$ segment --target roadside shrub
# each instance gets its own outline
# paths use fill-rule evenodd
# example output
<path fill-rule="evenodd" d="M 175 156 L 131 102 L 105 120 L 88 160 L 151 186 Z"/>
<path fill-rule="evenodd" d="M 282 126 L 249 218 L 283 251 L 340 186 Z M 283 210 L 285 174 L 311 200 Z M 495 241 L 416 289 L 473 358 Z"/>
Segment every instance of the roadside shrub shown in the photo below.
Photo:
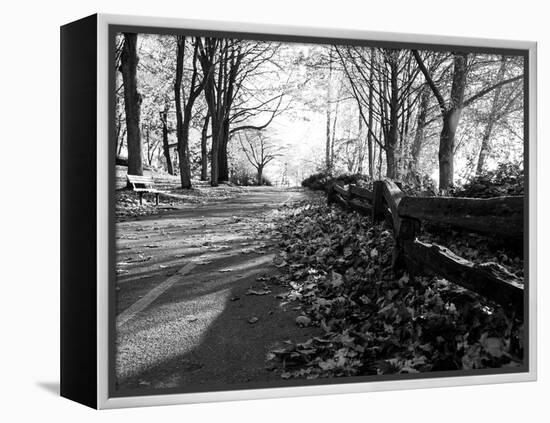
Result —
<path fill-rule="evenodd" d="M 320 172 L 311 175 L 302 181 L 301 185 L 304 187 L 309 188 L 313 190 L 325 190 L 327 186 L 329 179 L 328 175 L 324 172 Z"/>
<path fill-rule="evenodd" d="M 258 185 L 257 180 L 257 175 L 255 172 L 251 172 L 245 169 L 241 169 L 233 172 L 230 176 L 229 181 L 234 184 L 240 186 L 254 186 Z M 272 182 L 267 177 L 262 175 L 261 185 L 268 186 L 272 186 Z"/>
<path fill-rule="evenodd" d="M 367 175 L 357 174 L 343 174 L 336 176 L 330 176 L 323 172 L 312 174 L 301 182 L 302 186 L 315 190 L 326 190 L 329 184 L 334 183 L 339 183 L 344 185 L 353 184 L 363 186 L 367 186 L 373 182 L 370 179 Z"/>
<path fill-rule="evenodd" d="M 261 185 L 266 186 L 271 186 L 273 185 L 270 179 L 265 176 L 262 175 Z"/>
<path fill-rule="evenodd" d="M 333 182 L 338 183 L 345 185 L 352 184 L 363 186 L 371 182 L 369 176 L 357 173 L 355 174 L 344 174 L 337 176 L 333 178 Z"/>
<path fill-rule="evenodd" d="M 495 170 L 487 171 L 481 175 L 474 178 L 460 187 L 455 188 L 451 193 L 452 196 L 461 197 L 488 198 L 509 195 L 524 195 L 524 171 L 523 166 L 517 163 L 501 163 Z"/>
<path fill-rule="evenodd" d="M 250 172 L 245 169 L 238 169 L 230 174 L 229 181 L 234 184 L 240 186 L 247 186 L 256 185 L 256 177 L 254 173 Z"/>

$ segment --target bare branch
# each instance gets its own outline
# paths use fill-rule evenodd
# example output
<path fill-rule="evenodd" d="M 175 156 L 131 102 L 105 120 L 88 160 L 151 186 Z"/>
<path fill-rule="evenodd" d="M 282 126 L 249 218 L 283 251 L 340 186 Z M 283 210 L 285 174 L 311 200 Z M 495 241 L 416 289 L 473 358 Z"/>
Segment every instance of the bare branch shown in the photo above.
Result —
<path fill-rule="evenodd" d="M 442 113 L 445 114 L 447 110 L 447 107 L 444 99 L 439 90 L 435 84 L 432 78 L 417 50 L 413 49 L 412 52 L 418 64 L 420 69 L 438 102 Z"/>
<path fill-rule="evenodd" d="M 487 88 L 486 88 L 475 94 L 468 99 L 463 102 L 463 106 L 466 107 L 470 104 L 497 88 L 502 86 L 513 82 L 523 78 L 524 74 L 521 74 L 521 75 L 501 81 Z"/>

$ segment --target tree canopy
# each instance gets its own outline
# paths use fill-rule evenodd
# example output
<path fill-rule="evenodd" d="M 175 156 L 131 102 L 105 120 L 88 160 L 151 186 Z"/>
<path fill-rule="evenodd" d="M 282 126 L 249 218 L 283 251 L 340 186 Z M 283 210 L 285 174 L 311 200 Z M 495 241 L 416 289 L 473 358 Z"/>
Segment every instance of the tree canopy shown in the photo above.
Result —
<path fill-rule="evenodd" d="M 213 186 L 247 173 L 260 184 L 264 179 L 276 184 L 297 185 L 309 175 L 318 172 L 334 175 L 360 173 L 375 179 L 385 177 L 405 181 L 431 180 L 443 193 L 505 163 L 523 165 L 524 101 L 524 57 L 485 52 L 417 50 L 366 46 L 306 44 L 208 37 L 125 33 L 117 35 L 115 64 L 117 69 L 115 124 L 117 155 L 127 160 L 129 173 L 141 174 L 144 166 L 179 176 L 184 189 L 192 188 L 195 179 L 208 180 Z M 277 154 L 262 166 L 252 155 L 265 149 L 266 139 Z"/>

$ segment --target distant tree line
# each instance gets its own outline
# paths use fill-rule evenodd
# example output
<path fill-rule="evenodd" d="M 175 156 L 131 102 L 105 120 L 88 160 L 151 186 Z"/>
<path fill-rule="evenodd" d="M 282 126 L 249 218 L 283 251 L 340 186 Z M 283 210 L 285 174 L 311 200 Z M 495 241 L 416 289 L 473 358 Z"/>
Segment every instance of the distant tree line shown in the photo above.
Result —
<path fill-rule="evenodd" d="M 326 139 L 323 159 L 314 159 L 317 169 L 329 174 L 342 171 L 367 174 L 372 179 L 383 176 L 395 179 L 419 178 L 437 166 L 439 188 L 443 193 L 451 188 L 457 175 L 455 165 L 458 153 L 471 177 L 483 173 L 492 157 L 502 160 L 523 148 L 523 57 L 460 51 L 436 51 L 329 45 L 303 47 L 271 42 L 221 38 L 185 36 L 157 36 L 153 38 L 132 33 L 123 33 L 117 39 L 116 67 L 120 71 L 117 88 L 116 133 L 118 155 L 126 141 L 129 174 L 142 174 L 144 160 L 151 164 L 156 154 L 168 173 L 179 174 L 182 188 L 191 188 L 194 173 L 214 186 L 230 178 L 229 144 L 234 143 L 254 169 L 259 183 L 266 165 L 281 155 L 281 150 L 271 141 L 268 131 L 274 120 L 279 118 L 298 121 L 303 113 L 324 114 Z M 510 151 L 508 156 L 494 146 L 503 139 Z M 192 129 L 199 135 L 200 144 L 190 145 L 190 133 Z M 147 47 L 140 53 L 138 46 L 140 36 Z M 176 143 L 169 141 L 175 131 Z M 172 157 L 171 148 L 177 151 L 176 157 Z M 289 169 L 287 156 L 284 173 Z"/>
<path fill-rule="evenodd" d="M 273 58 L 278 48 L 278 44 L 227 39 L 175 36 L 175 68 L 171 76 L 167 69 L 159 70 L 158 76 L 165 81 L 163 87 L 151 87 L 148 93 L 158 105 L 162 128 L 163 150 L 168 172 L 174 174 L 174 169 L 170 152 L 168 116 L 174 103 L 176 122 L 177 158 L 182 188 L 191 188 L 191 163 L 189 147 L 189 132 L 194 120 L 202 120 L 201 159 L 201 179 L 206 180 L 208 176 L 208 163 L 210 163 L 210 179 L 212 187 L 229 179 L 228 152 L 229 139 L 241 131 L 250 130 L 260 131 L 268 126 L 281 110 L 284 90 L 273 95 L 265 95 L 261 89 L 247 83 L 263 71 L 262 66 Z M 138 90 L 137 71 L 140 60 L 136 48 L 138 33 L 124 33 L 120 48 L 121 52 L 118 68 L 122 76 L 122 84 L 124 95 L 124 109 L 128 156 L 128 173 L 142 175 L 143 135 L 140 130 L 140 110 L 142 103 L 142 95 Z M 173 81 L 173 96 L 169 91 L 166 81 Z M 160 102 L 155 90 L 164 91 Z M 197 109 L 196 104 L 201 96 L 203 104 Z M 262 122 L 257 122 L 258 115 L 264 118 Z M 170 49 L 166 44 L 165 55 Z"/>

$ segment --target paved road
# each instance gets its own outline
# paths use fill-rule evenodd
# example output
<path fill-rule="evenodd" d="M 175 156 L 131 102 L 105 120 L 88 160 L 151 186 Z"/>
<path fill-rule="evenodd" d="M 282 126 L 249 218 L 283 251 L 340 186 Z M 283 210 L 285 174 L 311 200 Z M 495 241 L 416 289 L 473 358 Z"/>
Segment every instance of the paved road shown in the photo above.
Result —
<path fill-rule="evenodd" d="M 276 253 L 274 241 L 259 235 L 259 230 L 271 224 L 282 206 L 290 206 L 306 197 L 304 191 L 288 191 L 271 188 L 257 188 L 228 201 L 182 208 L 158 215 L 117 223 L 117 288 L 116 304 L 117 314 L 116 371 L 118 389 L 125 390 L 153 388 L 204 389 L 233 386 L 240 387 L 250 382 L 265 382 L 279 380 L 279 376 L 265 369 L 265 355 L 269 348 L 284 340 L 302 341 L 314 334 L 314 329 L 299 329 L 294 322 L 297 312 L 290 303 L 284 304 L 275 296 L 285 289 L 268 281 L 268 277 L 278 271 L 271 261 Z M 251 288 L 257 292 L 270 291 L 267 295 L 245 295 Z"/>

